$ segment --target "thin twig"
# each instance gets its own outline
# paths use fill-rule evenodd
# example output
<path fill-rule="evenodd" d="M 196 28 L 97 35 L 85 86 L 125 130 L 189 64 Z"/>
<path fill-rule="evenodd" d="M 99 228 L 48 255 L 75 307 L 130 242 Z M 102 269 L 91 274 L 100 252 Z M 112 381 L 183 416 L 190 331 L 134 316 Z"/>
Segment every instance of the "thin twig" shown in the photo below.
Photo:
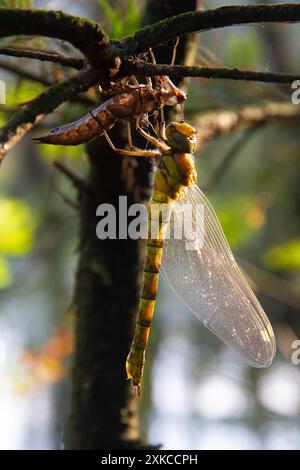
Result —
<path fill-rule="evenodd" d="M 4 55 L 14 57 L 35 59 L 34 60 L 46 61 L 59 64 L 59 65 L 74 68 L 78 70 L 84 68 L 84 60 L 79 58 L 67 57 L 63 55 L 56 52 L 44 50 L 39 50 L 28 48 L 25 49 L 13 47 L 2 47 L 0 50 L 0 55 Z"/>
<path fill-rule="evenodd" d="M 210 191 L 220 184 L 223 177 L 224 177 L 236 158 L 240 153 L 242 149 L 247 143 L 249 141 L 253 134 L 257 129 L 257 127 L 251 128 L 246 130 L 240 138 L 235 142 L 227 153 L 226 153 L 221 162 L 213 172 L 207 182 L 203 186 L 203 191 Z"/>
<path fill-rule="evenodd" d="M 20 78 L 38 83 L 48 87 L 53 85 L 58 82 L 56 82 L 44 76 L 36 74 L 18 66 L 5 61 L 5 62 L 0 60 L 0 68 L 1 68 L 15 75 Z M 86 94 L 79 96 L 74 95 L 74 97 L 69 101 L 75 102 L 81 104 L 85 106 L 96 106 L 96 101 L 90 97 Z"/>
<path fill-rule="evenodd" d="M 74 201 L 60 190 L 59 188 L 55 188 L 55 189 L 57 193 L 65 204 L 75 210 L 78 211 L 80 207 L 79 204 Z"/>
<path fill-rule="evenodd" d="M 168 65 L 144 63 L 132 63 L 128 62 L 123 65 L 132 73 L 136 75 L 150 76 L 167 75 L 174 77 L 198 77 L 220 79 L 241 80 L 274 83 L 280 83 L 289 84 L 296 80 L 300 80 L 300 74 L 290 74 L 266 72 L 260 72 L 226 68 L 221 68 L 198 66 Z"/>
<path fill-rule="evenodd" d="M 16 75 L 21 78 L 38 83 L 39 83 L 47 87 L 53 85 L 53 80 L 48 77 L 42 76 L 28 70 L 27 70 L 9 62 L 0 60 L 0 68 L 1 68 L 7 71 Z"/>
<path fill-rule="evenodd" d="M 71 181 L 74 187 L 82 191 L 89 192 L 90 192 L 90 189 L 86 184 L 85 180 L 84 180 L 77 175 L 71 170 L 65 166 L 65 165 L 58 161 L 57 161 L 55 162 L 54 163 L 54 167 L 58 170 L 66 177 Z"/>
<path fill-rule="evenodd" d="M 239 140 L 233 144 L 233 146 L 225 156 L 208 181 L 204 186 L 205 191 L 210 190 L 220 183 L 221 180 L 232 163 L 243 147 L 248 141 L 256 130 L 264 125 L 269 124 L 289 122 L 296 122 L 300 120 L 300 110 L 297 106 L 287 103 L 268 103 L 262 107 L 254 106 L 249 106 L 236 110 L 224 110 L 200 115 L 196 120 L 196 125 L 199 134 L 201 145 L 205 144 L 217 136 L 226 134 L 240 130 L 246 130 Z"/>
<path fill-rule="evenodd" d="M 298 286 L 287 280 L 275 274 L 259 268 L 248 261 L 244 260 L 238 260 L 242 267 L 254 282 L 258 291 L 264 294 L 274 298 L 287 305 L 299 310 L 300 306 L 300 297 L 299 290 Z"/>

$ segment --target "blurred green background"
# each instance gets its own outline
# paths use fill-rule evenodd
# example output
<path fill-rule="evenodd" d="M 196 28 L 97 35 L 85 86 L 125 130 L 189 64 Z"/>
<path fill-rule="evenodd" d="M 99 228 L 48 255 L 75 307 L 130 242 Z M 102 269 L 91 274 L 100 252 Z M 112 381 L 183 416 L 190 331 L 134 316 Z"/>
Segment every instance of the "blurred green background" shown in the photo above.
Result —
<path fill-rule="evenodd" d="M 204 189 L 215 208 L 234 253 L 253 282 L 253 286 L 274 327 L 278 348 L 276 358 L 270 369 L 258 370 L 248 366 L 199 323 L 161 279 L 142 395 L 142 431 L 150 442 L 174 449 L 300 449 L 300 365 L 292 365 L 293 342 L 300 337 L 300 187 L 299 183 L 300 153 L 299 123 L 261 127 L 245 136 L 245 131 L 219 137 L 199 151 L 196 157 L 200 187 Z M 13 149 L 0 167 L 0 449 L 53 449 L 61 447 L 62 426 L 68 411 L 69 373 L 72 356 L 72 310 L 71 303 L 75 269 L 78 222 L 75 193 L 70 184 L 53 168 L 53 161 L 59 159 L 80 174 L 87 172 L 84 146 L 69 148 L 34 145 L 30 139 L 53 127 L 83 115 L 89 108 L 75 103 L 61 106 Z M 198 35 L 197 64 L 234 67 L 265 71 L 298 72 L 297 49 L 300 38 L 300 25 L 271 25 L 230 27 Z M 196 125 L 201 113 L 251 105 L 262 105 L 268 101 L 291 102 L 291 88 L 283 86 L 215 80 L 194 79 L 188 81 L 189 97 L 185 108 L 186 118 Z M 144 0 L 46 1 L 0 1 L 0 7 L 41 7 L 59 9 L 100 21 L 113 39 L 135 32 L 141 22 Z M 18 105 L 31 99 L 45 88 L 40 79 L 54 79 L 68 73 L 55 65 L 23 59 L 0 57 L 0 77 L 6 84 L 6 104 L 0 105 L 0 118 L 2 126 Z M 9 45 L 50 48 L 72 55 L 77 54 L 71 47 L 58 41 L 36 38 L 11 38 L 0 40 L 0 47 Z M 208 8 L 231 4 L 249 4 L 258 2 L 217 1 L 210 0 L 203 3 Z M 28 71 L 33 77 L 11 73 L 11 67 Z M 228 164 L 218 172 L 225 158 Z"/>

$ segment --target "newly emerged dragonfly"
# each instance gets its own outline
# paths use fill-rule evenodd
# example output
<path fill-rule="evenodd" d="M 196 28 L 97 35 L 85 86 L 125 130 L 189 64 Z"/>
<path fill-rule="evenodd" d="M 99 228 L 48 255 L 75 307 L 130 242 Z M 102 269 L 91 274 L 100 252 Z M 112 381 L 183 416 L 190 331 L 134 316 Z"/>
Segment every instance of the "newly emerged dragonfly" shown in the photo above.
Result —
<path fill-rule="evenodd" d="M 185 92 L 175 86 L 168 77 L 155 77 L 154 85 L 149 77 L 146 84 L 129 85 L 119 93 L 103 103 L 95 110 L 77 121 L 55 129 L 37 141 L 61 145 L 78 145 L 102 134 L 114 151 L 122 156 L 153 157 L 157 162 L 153 194 L 148 206 L 148 225 L 149 229 L 143 283 L 133 341 L 126 363 L 127 375 L 139 392 L 144 367 L 145 355 L 155 304 L 160 272 L 175 292 L 201 321 L 224 342 L 242 354 L 250 365 L 257 367 L 266 367 L 271 364 L 275 353 L 275 340 L 271 325 L 253 292 L 236 263 L 213 208 L 196 184 L 197 178 L 193 157 L 197 142 L 197 132 L 192 126 L 184 122 L 171 124 L 165 129 L 163 116 L 157 129 L 151 126 L 156 135 L 152 135 L 141 127 L 142 116 L 163 109 L 163 105 L 172 105 L 183 102 L 186 98 Z M 151 151 L 133 147 L 129 123 L 128 125 L 130 150 L 116 149 L 106 132 L 120 119 L 136 119 L 136 130 L 155 147 Z M 191 223 L 181 238 L 176 236 L 176 222 L 181 219 L 186 206 L 191 209 Z M 197 211 L 200 206 L 203 210 L 202 224 L 197 225 Z M 177 39 L 173 52 L 172 64 L 175 60 Z M 160 208 L 162 204 L 168 209 L 162 215 Z M 150 57 L 155 62 L 151 49 Z"/>
<path fill-rule="evenodd" d="M 149 150 L 134 149 L 130 150 L 116 149 L 105 131 L 104 136 L 115 151 L 122 155 L 138 155 L 146 157 L 155 157 L 157 164 L 153 195 L 148 207 L 149 221 L 149 232 L 142 290 L 133 341 L 126 363 L 127 374 L 139 392 L 142 377 L 146 350 L 155 303 L 160 272 L 172 288 L 199 319 L 225 343 L 243 355 L 248 363 L 255 367 L 266 367 L 270 365 L 275 353 L 275 342 L 272 327 L 264 311 L 236 263 L 213 208 L 196 184 L 197 176 L 192 155 L 195 151 L 197 140 L 196 130 L 186 122 L 169 124 L 166 129 L 166 134 L 160 138 L 155 137 L 142 130 L 140 131 L 148 141 L 155 145 L 157 149 Z M 181 216 L 183 202 L 192 208 L 192 233 L 185 232 L 184 237 L 175 240 L 173 226 Z M 203 209 L 203 225 L 195 231 L 196 210 L 200 205 Z M 160 213 L 159 206 L 162 202 L 169 208 L 163 217 Z M 187 249 L 189 240 L 193 240 L 193 249 Z M 153 224 L 157 226 L 153 237 Z M 168 227 L 169 238 L 165 237 Z"/>

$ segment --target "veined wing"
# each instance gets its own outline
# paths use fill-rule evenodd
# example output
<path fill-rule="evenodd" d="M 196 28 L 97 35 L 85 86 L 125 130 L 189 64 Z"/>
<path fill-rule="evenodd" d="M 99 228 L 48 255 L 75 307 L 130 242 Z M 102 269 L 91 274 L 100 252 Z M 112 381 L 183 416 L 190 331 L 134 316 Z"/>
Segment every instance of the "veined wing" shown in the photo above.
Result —
<path fill-rule="evenodd" d="M 198 318 L 213 332 L 228 345 L 241 353 L 252 366 L 259 367 L 266 367 L 272 363 L 276 348 L 273 331 L 270 323 L 265 313 L 236 263 L 213 208 L 197 185 L 184 189 L 184 195 L 181 201 L 175 202 L 173 214 L 170 223 L 170 238 L 165 240 L 161 269 L 162 274 L 173 289 Z M 182 206 L 187 203 L 192 210 L 192 222 L 189 233 L 186 227 L 183 239 L 174 239 L 174 223 L 178 222 L 182 212 Z M 196 230 L 196 210 L 199 206 L 203 211 L 203 222 Z M 186 241 L 194 239 L 194 249 L 187 250 Z"/>

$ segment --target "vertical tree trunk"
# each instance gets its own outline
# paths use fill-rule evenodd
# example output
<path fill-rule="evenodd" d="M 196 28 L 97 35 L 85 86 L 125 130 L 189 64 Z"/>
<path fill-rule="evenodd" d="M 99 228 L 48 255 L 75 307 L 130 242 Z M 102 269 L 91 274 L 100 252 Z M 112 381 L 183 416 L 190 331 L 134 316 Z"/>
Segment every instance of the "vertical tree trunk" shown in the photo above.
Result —
<path fill-rule="evenodd" d="M 125 362 L 132 337 L 133 326 L 136 316 L 144 255 L 144 244 L 130 239 L 118 240 L 99 240 L 96 236 L 96 227 L 97 223 L 96 210 L 99 204 L 108 203 L 118 208 L 119 195 L 127 196 L 128 204 L 145 201 L 150 195 L 152 174 L 150 161 L 120 157 L 111 152 L 103 141 L 96 141 L 88 146 L 90 173 L 88 182 L 89 190 L 80 192 L 80 231 L 79 262 L 75 300 L 76 308 L 76 339 L 72 383 L 71 413 L 65 430 L 65 448 L 70 449 L 122 449 L 146 447 L 139 437 L 138 399 L 133 397 L 125 373 Z M 159 2 L 150 0 L 146 12 L 147 23 L 196 8 L 196 1 L 187 0 L 183 6 L 181 1 Z M 113 138 L 118 146 L 126 146 L 126 141 L 122 136 L 121 128 L 113 132 Z M 186 48 L 182 43 L 180 53 L 181 58 L 185 55 Z M 170 56 L 171 46 L 168 50 Z"/>
<path fill-rule="evenodd" d="M 96 226 L 100 219 L 96 217 L 97 206 L 102 203 L 108 203 L 117 208 L 119 195 L 127 196 L 129 205 L 140 200 L 139 193 L 147 190 L 148 182 L 139 182 L 139 170 L 131 166 L 131 161 L 111 153 L 102 142 L 97 141 L 88 147 L 91 166 L 89 182 L 91 193 L 82 192 L 80 196 L 80 257 L 77 277 L 76 300 L 76 340 L 73 373 L 71 415 L 66 430 L 66 447 L 73 449 L 112 449 L 140 447 L 136 400 L 132 395 L 125 373 L 125 361 L 129 349 L 132 329 L 136 311 L 140 284 L 140 275 L 143 261 L 141 244 L 133 240 L 99 240 L 96 235 Z M 124 146 L 125 141 L 117 143 Z"/>

